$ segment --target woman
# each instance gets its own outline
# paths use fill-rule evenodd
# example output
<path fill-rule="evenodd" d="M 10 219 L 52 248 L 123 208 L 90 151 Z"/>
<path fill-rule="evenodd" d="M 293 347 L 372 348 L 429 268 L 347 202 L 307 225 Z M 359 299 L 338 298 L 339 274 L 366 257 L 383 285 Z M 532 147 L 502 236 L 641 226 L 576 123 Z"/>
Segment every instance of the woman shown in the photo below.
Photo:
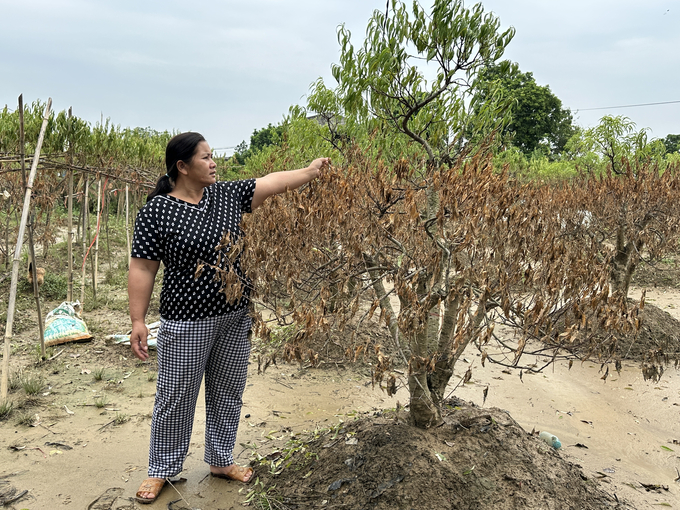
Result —
<path fill-rule="evenodd" d="M 172 137 L 166 149 L 167 174 L 162 177 L 137 216 L 130 265 L 128 288 L 132 324 L 131 349 L 140 360 L 148 360 L 146 317 L 156 275 L 161 260 L 165 267 L 160 302 L 161 324 L 157 339 L 158 377 L 151 431 L 148 477 L 137 492 L 137 501 L 149 504 L 156 499 L 167 479 L 180 473 L 188 450 L 197 399 L 202 379 L 205 374 L 206 425 L 205 436 L 205 461 L 209 464 L 211 475 L 246 482 L 250 481 L 253 470 L 235 465 L 232 454 L 238 426 L 250 350 L 249 336 L 251 320 L 247 310 L 249 286 L 237 260 L 232 263 L 245 291 L 237 302 L 228 302 L 210 266 L 218 264 L 218 253 L 215 248 L 226 233 L 233 241 L 243 234 L 240 225 L 242 215 L 259 207 L 268 197 L 300 186 L 318 177 L 331 161 L 327 158 L 315 159 L 308 168 L 272 173 L 263 178 L 216 183 L 216 166 L 209 146 L 201 134 L 189 132 Z M 198 263 L 204 264 L 204 269 L 195 277 Z M 222 263 L 231 263 L 228 257 L 221 256 Z"/>

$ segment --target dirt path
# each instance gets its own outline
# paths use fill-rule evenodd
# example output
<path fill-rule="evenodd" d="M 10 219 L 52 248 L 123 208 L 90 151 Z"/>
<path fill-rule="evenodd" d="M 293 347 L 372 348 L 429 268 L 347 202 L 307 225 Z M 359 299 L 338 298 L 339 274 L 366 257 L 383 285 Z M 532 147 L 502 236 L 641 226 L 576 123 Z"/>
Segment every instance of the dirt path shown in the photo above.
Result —
<path fill-rule="evenodd" d="M 99 338 L 92 343 L 67 345 L 59 357 L 45 365 L 46 387 L 26 416 L 38 414 L 40 424 L 34 427 L 18 424 L 15 417 L 0 423 L 0 476 L 11 475 L 5 480 L 19 491 L 28 490 L 28 495 L 13 505 L 16 509 L 47 510 L 66 507 L 84 509 L 110 488 L 120 488 L 112 508 L 166 508 L 169 502 L 185 498 L 184 506 L 206 510 L 239 508 L 246 494 L 241 485 L 207 477 L 207 468 L 203 461 L 204 404 L 200 396 L 190 452 L 183 475 L 187 481 L 165 490 L 157 503 L 150 507 L 135 506 L 131 499 L 145 475 L 154 384 L 152 367 L 133 361 L 127 347 L 106 344 Z M 519 376 L 518 371 L 503 372 L 502 367 L 488 365 L 484 369 L 472 350 L 456 370 L 455 385 L 469 365 L 473 365 L 473 380 L 457 389 L 456 396 L 482 405 L 484 388 L 489 388 L 485 406 L 506 409 L 527 430 L 547 430 L 558 436 L 564 445 L 560 455 L 582 466 L 589 478 L 604 475 L 602 486 L 640 509 L 655 509 L 661 506 L 680 508 L 680 486 L 674 481 L 680 468 L 680 433 L 680 374 L 670 368 L 659 383 L 645 382 L 637 366 L 625 363 L 621 374 L 612 373 L 606 381 L 600 380 L 599 366 L 592 363 L 576 364 L 571 370 L 561 363 L 541 374 Z M 265 453 L 269 443 L 267 436 L 333 426 L 341 419 L 350 421 L 355 414 L 394 406 L 409 401 L 405 387 L 393 398 L 370 386 L 370 375 L 344 366 L 327 365 L 323 368 L 300 372 L 295 365 L 272 366 L 265 375 L 257 375 L 257 365 L 254 361 L 244 399 L 243 418 L 236 451 L 240 462 L 248 463 L 253 444 Z M 651 291 L 647 295 L 647 300 L 679 318 L 678 292 Z M 646 492 L 639 483 L 663 486 L 658 492 Z M 122 331 L 128 327 L 124 313 L 118 320 Z M 94 374 L 105 366 L 102 380 L 95 380 Z"/>

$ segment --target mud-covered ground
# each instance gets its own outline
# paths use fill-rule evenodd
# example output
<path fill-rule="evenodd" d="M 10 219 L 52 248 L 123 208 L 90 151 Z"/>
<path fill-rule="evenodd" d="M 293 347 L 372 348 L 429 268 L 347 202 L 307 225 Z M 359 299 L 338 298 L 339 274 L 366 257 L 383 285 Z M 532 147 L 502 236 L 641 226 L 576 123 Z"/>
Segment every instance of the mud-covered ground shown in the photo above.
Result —
<path fill-rule="evenodd" d="M 540 374 L 523 373 L 487 364 L 483 369 L 478 356 L 471 350 L 457 367 L 452 383 L 459 402 L 451 407 L 446 425 L 430 433 L 406 426 L 403 413 L 394 411 L 408 402 L 408 393 L 402 386 L 393 398 L 371 387 L 370 367 L 330 363 L 302 371 L 298 365 L 276 365 L 259 375 L 254 357 L 246 391 L 236 454 L 243 465 L 254 460 L 259 481 L 249 486 L 261 494 L 251 504 L 270 498 L 274 508 L 617 508 L 655 509 L 661 507 L 680 508 L 680 486 L 675 480 L 680 474 L 680 378 L 674 369 L 668 369 L 659 382 L 645 381 L 636 362 L 624 362 L 623 369 L 602 381 L 599 364 L 577 362 L 570 371 L 563 361 Z M 141 363 L 132 357 L 128 347 L 105 343 L 104 335 L 125 332 L 130 322 L 122 306 L 86 311 L 83 316 L 96 333 L 92 342 L 54 347 L 49 361 L 38 363 L 35 351 L 37 324 L 31 313 L 23 312 L 12 345 L 11 370 L 16 378 L 41 381 L 39 393 L 28 397 L 21 386 L 13 387 L 10 395 L 15 407 L 10 417 L 0 422 L 0 499 L 22 496 L 7 508 L 36 510 L 66 508 L 91 509 L 154 508 L 239 509 L 249 493 L 239 484 L 209 477 L 203 458 L 204 405 L 200 396 L 193 438 L 182 481 L 166 488 L 155 505 L 143 507 L 131 500 L 145 475 L 155 380 L 155 363 Z M 648 291 L 646 300 L 678 319 L 679 289 L 659 286 Z M 544 429 L 560 437 L 563 447 L 556 452 L 530 433 Z M 294 452 L 304 460 L 273 476 L 282 467 L 280 453 Z M 459 384 L 464 372 L 472 366 L 473 378 L 466 384 Z"/>

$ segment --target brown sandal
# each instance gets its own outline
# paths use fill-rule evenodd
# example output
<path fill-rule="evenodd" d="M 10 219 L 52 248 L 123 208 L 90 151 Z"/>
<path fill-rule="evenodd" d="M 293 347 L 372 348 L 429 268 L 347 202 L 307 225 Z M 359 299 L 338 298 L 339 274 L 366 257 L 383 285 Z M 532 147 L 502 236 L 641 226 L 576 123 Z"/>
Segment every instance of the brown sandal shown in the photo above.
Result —
<path fill-rule="evenodd" d="M 238 481 L 248 484 L 252 479 L 253 475 L 253 469 L 249 467 L 244 467 L 234 464 L 231 470 L 227 473 L 215 473 L 211 471 L 210 476 L 224 479 Z"/>
<path fill-rule="evenodd" d="M 141 485 L 138 491 L 137 491 L 135 499 L 140 503 L 144 504 L 148 504 L 152 503 L 156 500 L 163 488 L 166 482 L 166 479 L 152 478 L 147 478 Z M 154 494 L 153 498 L 142 498 L 141 495 L 143 493 L 150 493 Z"/>

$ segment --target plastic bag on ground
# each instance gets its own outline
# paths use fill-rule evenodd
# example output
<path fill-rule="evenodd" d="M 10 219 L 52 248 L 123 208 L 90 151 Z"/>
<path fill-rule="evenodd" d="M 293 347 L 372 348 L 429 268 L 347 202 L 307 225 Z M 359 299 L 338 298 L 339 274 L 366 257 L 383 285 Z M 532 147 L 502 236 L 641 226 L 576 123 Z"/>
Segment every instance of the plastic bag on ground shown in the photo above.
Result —
<path fill-rule="evenodd" d="M 149 324 L 146 325 L 149 330 L 149 334 L 147 338 L 147 344 L 149 348 L 156 348 L 156 340 L 158 329 L 160 325 L 160 321 Z M 105 339 L 108 341 L 113 341 L 113 343 L 125 345 L 130 345 L 130 338 L 131 330 L 124 334 L 115 334 L 106 336 Z"/>
<path fill-rule="evenodd" d="M 46 315 L 44 337 L 46 347 L 72 342 L 77 342 L 90 341 L 93 337 L 88 330 L 86 323 L 80 317 L 81 304 L 78 301 L 74 302 L 67 302 L 65 301 Z"/>

